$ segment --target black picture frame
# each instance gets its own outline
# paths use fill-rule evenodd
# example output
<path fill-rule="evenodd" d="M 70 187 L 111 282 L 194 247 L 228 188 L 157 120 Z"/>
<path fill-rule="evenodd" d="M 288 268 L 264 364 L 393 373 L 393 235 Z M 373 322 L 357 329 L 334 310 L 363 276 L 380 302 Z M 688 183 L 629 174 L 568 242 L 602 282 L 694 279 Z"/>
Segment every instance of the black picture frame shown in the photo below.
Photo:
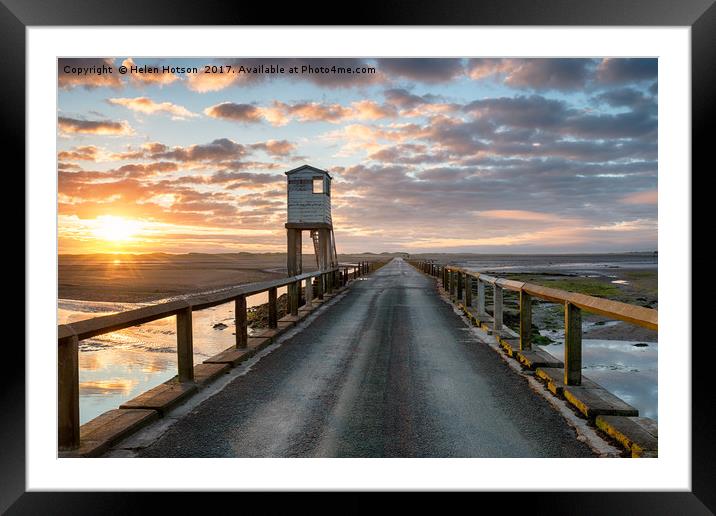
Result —
<path fill-rule="evenodd" d="M 610 0 L 594 1 L 560 0 L 500 0 L 432 2 L 427 1 L 401 2 L 394 0 L 364 3 L 348 15 L 344 6 L 296 3 L 244 3 L 204 0 L 200 3 L 174 0 L 103 2 L 91 0 L 0 0 L 0 63 L 3 79 L 0 83 L 3 148 L 25 149 L 25 31 L 28 26 L 146 25 L 343 25 L 347 19 L 350 25 L 406 25 L 641 26 L 690 26 L 692 41 L 692 169 L 706 168 L 709 147 L 713 146 L 705 131 L 712 117 L 716 85 L 716 7 L 713 0 Z M 565 514 L 708 514 L 716 512 L 716 447 L 714 443 L 714 389 L 706 385 L 711 367 L 709 360 L 692 361 L 692 492 L 672 492 L 509 493 L 509 505 L 534 513 Z M 165 510 L 189 511 L 186 496 L 178 493 L 27 493 L 25 489 L 25 356 L 23 348 L 6 341 L 5 361 L 13 364 L 13 368 L 4 368 L 0 396 L 2 420 L 0 424 L 0 510 L 13 514 L 126 514 L 139 508 L 148 508 L 146 497 L 158 496 Z M 376 502 L 374 494 L 358 500 L 353 494 L 341 512 L 363 512 Z M 424 508 L 430 507 L 424 496 L 416 494 L 409 499 Z M 479 498 L 494 498 L 499 504 L 506 493 L 481 493 Z M 212 493 L 212 506 L 227 496 Z M 24 170 L 24 153 L 16 152 L 20 166 Z M 316 500 L 306 500 L 307 505 L 316 508 Z M 295 497 L 291 496 L 290 505 L 297 508 Z"/>

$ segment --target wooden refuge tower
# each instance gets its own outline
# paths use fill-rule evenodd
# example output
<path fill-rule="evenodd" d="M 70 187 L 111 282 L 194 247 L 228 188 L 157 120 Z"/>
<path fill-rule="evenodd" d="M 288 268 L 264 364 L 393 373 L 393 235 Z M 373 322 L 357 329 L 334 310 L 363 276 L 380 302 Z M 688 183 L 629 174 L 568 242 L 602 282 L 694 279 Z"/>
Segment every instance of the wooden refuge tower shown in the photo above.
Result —
<path fill-rule="evenodd" d="M 289 276 L 302 274 L 302 231 L 308 230 L 313 241 L 317 265 L 319 270 L 326 270 L 336 267 L 338 263 L 331 214 L 331 183 L 332 179 L 328 172 L 308 165 L 304 165 L 287 172 L 287 221 L 285 225 L 287 232 L 287 263 Z"/>

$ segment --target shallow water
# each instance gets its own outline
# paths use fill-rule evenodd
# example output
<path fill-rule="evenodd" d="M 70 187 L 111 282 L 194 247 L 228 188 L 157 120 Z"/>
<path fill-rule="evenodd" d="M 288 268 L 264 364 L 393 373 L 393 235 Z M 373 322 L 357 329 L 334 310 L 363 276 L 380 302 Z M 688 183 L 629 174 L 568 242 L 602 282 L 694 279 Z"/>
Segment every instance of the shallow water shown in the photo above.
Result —
<path fill-rule="evenodd" d="M 80 421 L 84 423 L 176 375 L 176 349 L 175 318 L 171 317 L 80 342 Z M 646 347 L 633 347 L 638 342 L 584 339 L 583 359 L 585 375 L 638 409 L 641 415 L 658 419 L 657 359 L 658 343 L 648 342 Z M 560 271 L 595 276 L 613 276 L 616 269 L 657 268 L 656 258 L 634 255 L 614 256 L 597 255 L 587 256 L 494 256 L 461 264 L 476 271 L 488 270 L 518 272 Z M 205 359 L 235 344 L 233 302 L 193 313 L 194 341 L 194 361 L 199 364 Z M 58 306 L 58 324 L 66 323 L 145 306 L 141 303 L 116 303 L 81 301 L 61 299 Z M 542 348 L 557 358 L 563 358 L 563 332 L 544 331 L 540 332 L 558 342 Z M 246 299 L 249 307 L 267 302 L 267 292 Z M 223 330 L 212 328 L 217 323 L 228 325 Z M 584 322 L 584 330 L 592 323 Z M 279 296 L 286 291 L 278 288 Z"/>
<path fill-rule="evenodd" d="M 656 342 L 583 339 L 582 357 L 583 365 L 583 374 L 639 410 L 639 415 L 658 420 L 658 346 Z M 540 331 L 541 334 L 548 336 L 558 342 L 548 345 L 539 347 L 556 358 L 564 360 L 564 331 Z"/>
<path fill-rule="evenodd" d="M 518 273 L 568 273 L 596 277 L 605 276 L 614 278 L 613 273 L 620 269 L 638 270 L 658 269 L 658 262 L 656 256 L 640 254 L 632 255 L 581 255 L 577 256 L 561 255 L 487 256 L 479 259 L 473 259 L 457 263 L 457 265 L 476 272 L 484 272 L 488 271 Z"/>
<path fill-rule="evenodd" d="M 658 346 L 656 342 L 585 339 L 583 341 L 583 370 L 585 375 L 639 410 L 641 416 L 658 419 Z M 657 256 L 639 254 L 615 255 L 553 256 L 545 255 L 485 257 L 484 259 L 468 261 L 458 264 L 476 272 L 489 271 L 519 273 L 562 273 L 575 274 L 590 278 L 601 277 L 610 278 L 612 284 L 627 285 L 629 281 L 618 279 L 620 270 L 657 270 L 658 265 Z M 540 347 L 562 361 L 564 356 L 563 331 L 540 330 L 541 335 L 549 336 L 556 343 Z M 587 331 L 595 323 L 584 321 L 583 332 Z M 599 323 L 605 325 L 619 324 L 616 320 Z M 633 346 L 645 342 L 645 347 Z"/>
<path fill-rule="evenodd" d="M 79 346 L 80 420 L 82 424 L 163 382 L 177 374 L 176 338 L 175 317 L 168 318 L 81 341 Z M 192 313 L 194 362 L 196 364 L 236 344 L 233 302 Z M 147 305 L 140 303 L 114 303 L 70 300 L 60 299 L 58 303 L 58 324 L 66 323 L 138 308 Z M 256 306 L 267 302 L 267 292 L 247 298 L 247 307 Z M 213 326 L 218 323 L 226 324 L 226 328 L 216 330 Z M 285 287 L 276 290 L 279 296 L 285 292 Z"/>

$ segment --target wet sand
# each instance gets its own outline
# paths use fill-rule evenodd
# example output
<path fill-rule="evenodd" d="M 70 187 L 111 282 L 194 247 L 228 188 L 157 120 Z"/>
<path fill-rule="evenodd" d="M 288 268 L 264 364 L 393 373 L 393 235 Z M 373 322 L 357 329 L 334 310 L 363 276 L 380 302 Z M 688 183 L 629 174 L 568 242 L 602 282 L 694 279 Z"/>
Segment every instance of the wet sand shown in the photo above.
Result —
<path fill-rule="evenodd" d="M 415 255 L 414 259 L 432 259 L 440 263 L 448 263 L 506 278 L 517 280 L 651 308 L 658 309 L 658 279 L 657 256 L 652 253 L 638 253 L 552 255 L 448 254 Z M 631 324 L 612 321 L 605 325 L 610 319 L 584 311 L 583 319 L 585 323 L 584 337 L 590 339 L 636 341 L 657 342 L 658 338 L 657 332 Z M 554 329 L 563 327 L 563 312 L 558 304 L 537 302 L 533 309 L 533 322 L 541 329 Z M 518 306 L 516 296 L 506 292 L 504 301 L 506 324 L 518 325 Z M 492 301 L 488 293 L 488 304 Z"/>
<path fill-rule="evenodd" d="M 282 253 L 253 254 L 247 253 L 223 254 L 203 254 L 195 253 L 176 255 L 157 253 L 138 255 L 60 255 L 58 261 L 58 298 L 63 299 L 120 302 L 124 303 L 145 302 L 173 296 L 201 292 L 213 289 L 286 277 L 286 256 Z M 359 260 L 376 260 L 377 256 L 365 255 L 339 255 L 339 261 L 349 263 Z M 315 271 L 315 256 L 303 255 L 304 272 Z"/>

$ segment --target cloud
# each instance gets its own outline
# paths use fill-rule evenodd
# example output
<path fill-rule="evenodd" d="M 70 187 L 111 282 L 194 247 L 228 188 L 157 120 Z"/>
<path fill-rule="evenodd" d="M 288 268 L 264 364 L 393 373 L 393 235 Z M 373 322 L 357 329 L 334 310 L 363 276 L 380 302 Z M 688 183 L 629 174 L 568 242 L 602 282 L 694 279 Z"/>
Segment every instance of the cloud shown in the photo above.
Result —
<path fill-rule="evenodd" d="M 261 150 L 272 156 L 287 156 L 293 152 L 296 148 L 296 144 L 293 143 L 286 140 L 267 140 L 269 141 L 253 144 L 252 143 L 251 148 L 257 150 Z"/>
<path fill-rule="evenodd" d="M 654 248 L 656 242 L 657 162 L 656 78 L 607 83 L 598 77 L 607 65 L 601 60 L 527 60 L 523 59 L 463 60 L 441 72 L 436 63 L 409 67 L 366 60 L 379 70 L 366 84 L 377 87 L 346 92 L 335 89 L 358 85 L 354 80 L 314 88 L 330 81 L 320 73 L 285 79 L 289 83 L 272 86 L 272 102 L 254 88 L 241 95 L 211 95 L 203 112 L 210 118 L 247 125 L 241 126 L 195 120 L 196 134 L 212 134 L 205 140 L 187 140 L 188 136 L 151 132 L 132 145 L 94 146 L 73 142 L 58 152 L 59 208 L 61 217 L 77 217 L 80 221 L 110 213 L 164 225 L 163 232 L 147 249 L 224 250 L 239 243 L 256 249 L 284 245 L 285 172 L 306 153 L 314 165 L 330 170 L 334 178 L 332 205 L 340 249 L 433 249 L 501 252 L 616 251 Z M 114 102 L 128 107 L 145 98 L 145 109 L 159 114 L 160 97 L 149 95 Z M 268 84 L 277 77 L 257 74 L 237 78 L 234 86 Z M 438 78 L 443 72 L 461 81 L 458 87 L 443 88 Z M 500 81 L 500 86 L 471 83 L 471 79 Z M 290 81 L 311 81 L 297 90 Z M 199 131 L 206 124 L 211 133 Z M 82 112 L 91 116 L 90 105 Z M 89 122 L 72 118 L 78 125 Z"/>
<path fill-rule="evenodd" d="M 606 58 L 600 63 L 597 69 L 597 78 L 599 82 L 610 84 L 623 83 L 627 82 L 652 81 L 657 79 L 658 71 L 658 60 L 655 58 Z"/>
<path fill-rule="evenodd" d="M 657 105 L 654 99 L 648 97 L 640 91 L 634 88 L 626 87 L 628 88 L 619 88 L 608 90 L 596 96 L 595 100 L 613 107 L 625 107 L 634 110 L 649 110 L 653 115 L 657 115 Z"/>
<path fill-rule="evenodd" d="M 464 106 L 464 111 L 471 113 L 486 121 L 490 122 L 496 126 L 506 125 L 513 127 L 532 128 L 537 127 L 550 129 L 562 123 L 569 115 L 568 107 L 564 101 L 546 98 L 539 95 L 528 96 L 520 95 L 515 97 L 501 97 L 474 101 Z"/>
<path fill-rule="evenodd" d="M 499 219 L 519 221 L 548 222 L 560 222 L 561 218 L 552 213 L 539 212 L 524 210 L 484 210 L 477 213 L 482 217 L 492 219 Z"/>
<path fill-rule="evenodd" d="M 108 87 L 118 89 L 123 86 L 121 77 L 115 69 L 112 73 L 103 71 L 113 66 L 113 58 L 58 58 L 58 86 L 63 89 L 70 89 L 76 87 L 82 87 L 88 90 L 101 87 Z"/>
<path fill-rule="evenodd" d="M 355 101 L 347 107 L 337 103 L 303 102 L 291 104 L 275 100 L 269 107 L 262 107 L 249 104 L 238 104 L 230 102 L 226 102 L 211 106 L 204 110 L 205 114 L 214 118 L 238 122 L 253 123 L 265 121 L 275 126 L 284 126 L 292 121 L 305 122 L 321 122 L 338 123 L 349 119 L 362 120 L 373 120 L 398 116 L 393 106 L 387 105 L 382 105 L 370 100 Z"/>
<path fill-rule="evenodd" d="M 583 88 L 591 75 L 594 62 L 590 59 L 567 58 L 565 59 L 525 59 L 507 75 L 504 82 L 508 85 L 516 88 L 525 87 L 537 90 L 572 90 Z"/>
<path fill-rule="evenodd" d="M 463 109 L 497 126 L 504 126 L 545 131 L 584 138 L 623 138 L 643 136 L 654 132 L 657 126 L 655 112 L 650 103 L 646 109 L 639 109 L 623 113 L 594 114 L 569 107 L 565 101 L 545 98 L 539 95 L 503 97 L 475 101 L 466 105 Z"/>
<path fill-rule="evenodd" d="M 187 87 L 191 90 L 200 93 L 219 91 L 224 89 L 239 82 L 239 77 L 234 74 L 218 74 L 207 73 L 202 70 L 197 74 L 192 74 L 187 77 Z"/>
<path fill-rule="evenodd" d="M 228 138 L 220 138 L 206 144 L 196 144 L 185 147 L 179 146 L 169 148 L 161 144 L 152 144 L 151 147 L 155 152 L 150 153 L 151 157 L 157 159 L 168 159 L 183 162 L 210 161 L 217 161 L 231 159 L 237 159 L 247 154 L 248 150 L 245 145 L 239 144 Z"/>
<path fill-rule="evenodd" d="M 180 79 L 180 78 L 177 74 L 169 72 L 165 73 L 131 73 L 126 75 L 134 82 L 146 85 L 157 85 L 162 86 L 170 84 Z M 127 58 L 121 64 L 129 68 L 136 65 L 132 58 Z M 152 67 L 157 65 L 148 65 Z"/>
<path fill-rule="evenodd" d="M 650 58 L 583 59 L 579 58 L 536 58 L 516 59 L 491 58 L 487 59 L 469 59 L 466 66 L 467 75 L 474 80 L 492 79 L 497 80 L 512 88 L 539 91 L 557 90 L 566 92 L 592 88 L 599 88 L 608 85 L 654 80 L 657 78 L 658 60 Z"/>
<path fill-rule="evenodd" d="M 75 161 L 95 161 L 100 151 L 98 147 L 94 146 L 78 146 L 66 151 L 62 151 L 58 152 L 58 160 Z"/>
<path fill-rule="evenodd" d="M 463 61 L 459 59 L 425 58 L 418 59 L 410 58 L 386 58 L 377 60 L 378 67 L 382 73 L 391 79 L 398 78 L 409 79 L 431 84 L 448 82 L 453 80 L 456 77 L 464 73 Z"/>
<path fill-rule="evenodd" d="M 458 110 L 459 106 L 456 104 L 441 102 L 438 97 L 429 94 L 421 96 L 415 95 L 404 89 L 395 88 L 384 91 L 387 105 L 397 108 L 401 117 L 410 117 L 431 116 L 439 114 L 447 113 Z"/>
<path fill-rule="evenodd" d="M 514 88 L 528 88 L 534 90 L 555 90 L 566 91 L 584 88 L 587 83 L 592 80 L 596 61 L 592 59 L 569 58 L 545 59 L 538 58 L 522 59 L 514 59 L 491 58 L 487 59 L 470 59 L 467 64 L 467 73 L 469 77 L 475 80 L 490 78 L 500 79 L 504 84 Z"/>
<path fill-rule="evenodd" d="M 169 114 L 176 119 L 184 119 L 199 116 L 184 107 L 170 102 L 163 102 L 157 103 L 147 97 L 136 97 L 134 98 L 111 98 L 107 99 L 108 103 L 125 107 L 133 111 L 151 115 L 159 113 Z"/>
<path fill-rule="evenodd" d="M 333 88 L 349 88 L 369 85 L 381 82 L 385 79 L 379 73 L 340 73 L 340 70 L 374 67 L 367 60 L 347 58 L 292 58 L 288 59 L 280 58 L 244 58 L 240 59 L 223 59 L 220 64 L 224 66 L 229 65 L 238 73 L 207 73 L 202 66 L 200 73 L 188 76 L 187 85 L 190 90 L 202 93 L 222 90 L 234 86 L 249 86 L 279 79 L 295 81 L 306 81 L 322 87 Z M 272 66 L 285 69 L 284 73 L 267 73 L 259 71 L 261 66 Z M 296 73 L 287 73 L 290 68 L 297 69 Z M 328 69 L 328 73 L 316 71 L 321 68 Z"/>
<path fill-rule="evenodd" d="M 276 101 L 270 109 L 265 111 L 267 119 L 275 125 L 284 125 L 288 120 L 293 119 L 304 122 L 313 121 L 338 122 L 352 116 L 352 111 L 348 108 L 346 108 L 339 104 L 326 104 L 315 102 L 300 103 L 291 105 Z"/>
<path fill-rule="evenodd" d="M 262 110 L 255 106 L 248 104 L 238 104 L 230 102 L 225 102 L 206 108 L 203 113 L 210 117 L 238 122 L 251 123 L 261 122 L 264 117 Z"/>
<path fill-rule="evenodd" d="M 621 202 L 627 204 L 643 204 L 656 205 L 658 202 L 658 191 L 655 189 L 651 190 L 648 190 L 636 192 L 625 196 L 621 199 Z"/>
<path fill-rule="evenodd" d="M 466 72 L 469 77 L 474 80 L 480 80 L 493 77 L 494 76 L 508 74 L 515 66 L 519 60 L 498 58 L 476 58 L 467 60 L 466 68 Z"/>
<path fill-rule="evenodd" d="M 83 134 L 106 135 L 129 135 L 133 134 L 133 130 L 126 120 L 117 122 L 108 120 L 104 121 L 93 121 L 83 120 L 66 117 L 58 117 L 58 125 L 61 133 L 68 134 Z"/>

